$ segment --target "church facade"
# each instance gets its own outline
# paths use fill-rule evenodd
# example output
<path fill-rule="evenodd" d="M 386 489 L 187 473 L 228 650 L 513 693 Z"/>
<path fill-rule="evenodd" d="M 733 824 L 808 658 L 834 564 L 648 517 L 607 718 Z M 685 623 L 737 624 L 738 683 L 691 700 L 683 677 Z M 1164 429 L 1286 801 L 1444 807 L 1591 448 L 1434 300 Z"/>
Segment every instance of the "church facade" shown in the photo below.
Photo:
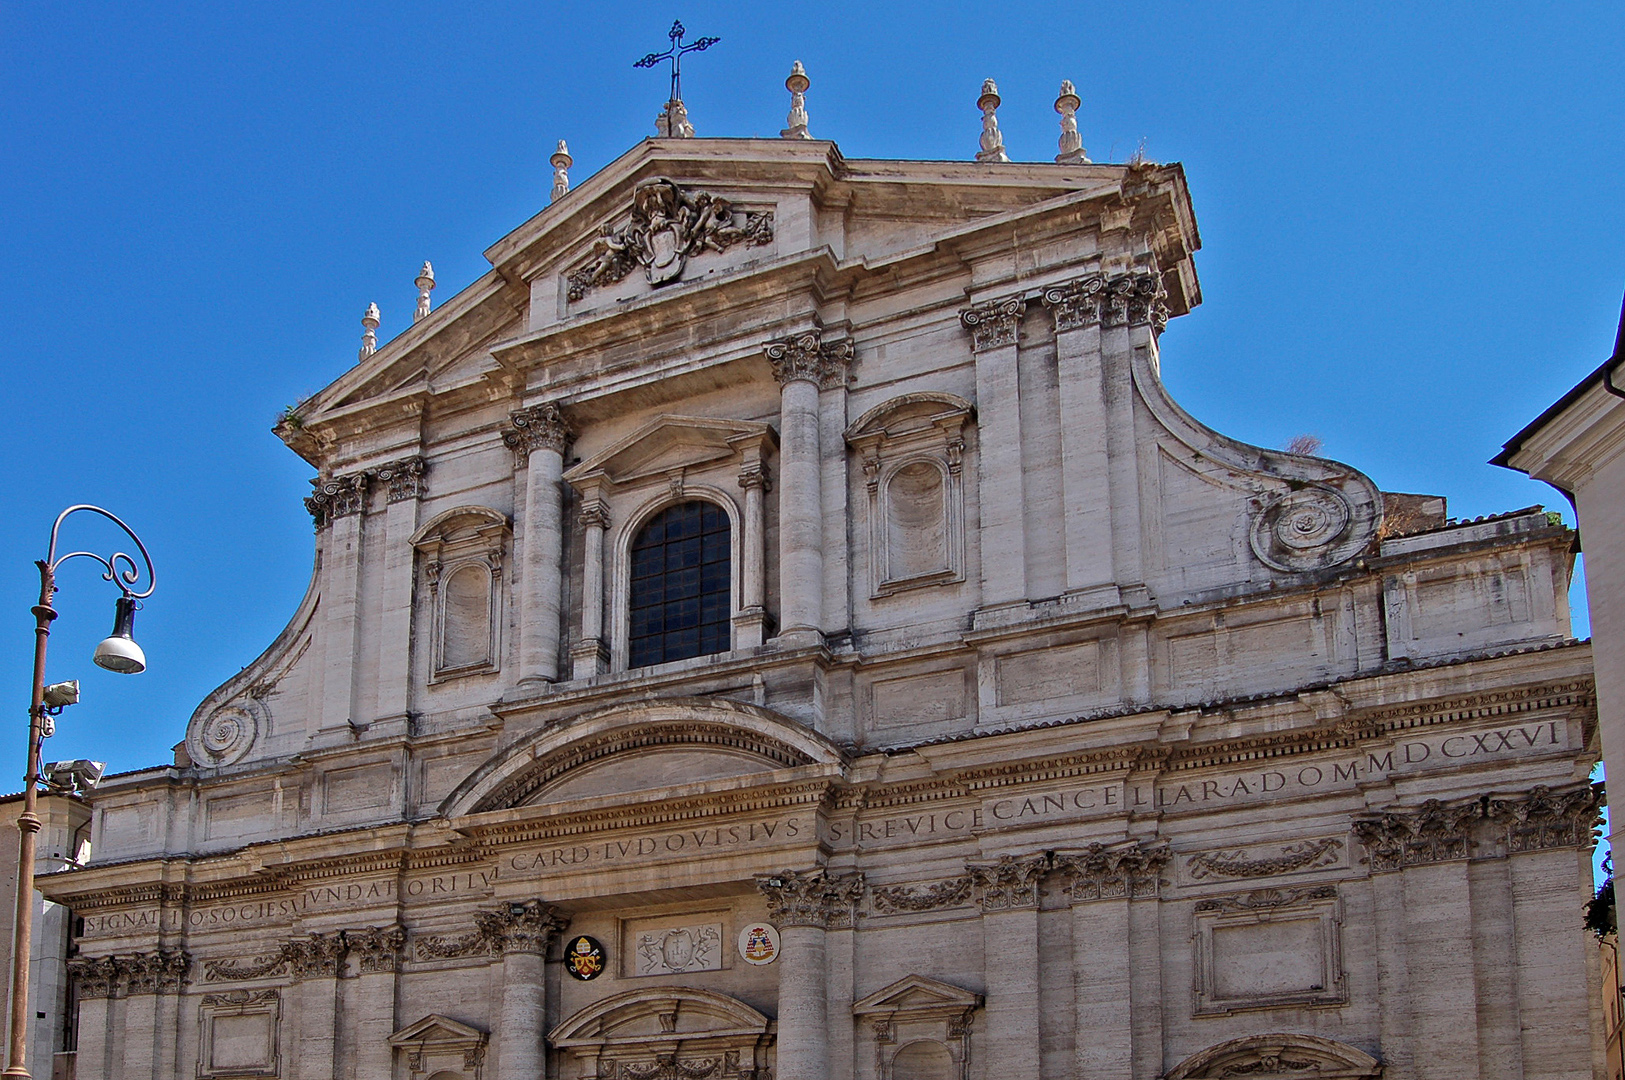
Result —
<path fill-rule="evenodd" d="M 1197 227 L 1179 165 L 850 160 L 803 128 L 784 139 L 647 139 L 490 248 L 488 274 L 422 318 L 283 419 L 277 431 L 314 469 L 315 573 L 296 616 L 266 652 L 199 705 L 174 764 L 107 779 L 94 796 L 93 863 L 41 883 L 76 915 L 77 1076 L 150 1080 L 279 1077 L 369 1080 L 992 1080 L 996 1078 L 1589 1077 L 1599 1065 L 1595 955 L 1580 924 L 1600 795 L 1587 780 L 1598 751 L 1590 648 L 1569 635 L 1570 532 L 1538 507 L 1474 521 L 1447 520 L 1442 499 L 1388 493 L 1344 463 L 1246 445 L 1210 430 L 1171 400 L 1160 379 L 1159 332 L 1199 303 Z"/>

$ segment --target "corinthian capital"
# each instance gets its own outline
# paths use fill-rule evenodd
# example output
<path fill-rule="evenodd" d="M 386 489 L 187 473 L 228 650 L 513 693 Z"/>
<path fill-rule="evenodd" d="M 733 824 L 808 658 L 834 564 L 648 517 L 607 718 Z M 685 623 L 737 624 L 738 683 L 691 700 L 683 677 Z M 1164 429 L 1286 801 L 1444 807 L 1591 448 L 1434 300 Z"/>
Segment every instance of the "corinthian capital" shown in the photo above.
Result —
<path fill-rule="evenodd" d="M 767 898 L 771 920 L 779 926 L 812 926 L 820 928 L 839 928 L 850 926 L 854 907 L 861 897 L 864 885 L 862 873 L 834 874 L 822 869 L 807 871 L 786 871 L 756 878 L 757 889 Z"/>
<path fill-rule="evenodd" d="M 1038 901 L 1037 893 L 1039 880 L 1050 868 L 1049 855 L 1039 853 L 1027 856 L 1004 855 L 992 864 L 967 864 L 966 869 L 974 886 L 979 890 L 978 899 L 983 912 L 1035 907 Z"/>
<path fill-rule="evenodd" d="M 479 935 L 502 952 L 522 952 L 545 953 L 554 935 L 568 926 L 569 919 L 566 914 L 538 900 L 533 900 L 523 903 L 510 903 L 495 909 L 476 913 L 476 923 Z"/>
<path fill-rule="evenodd" d="M 327 933 L 311 933 L 306 936 L 288 941 L 284 947 L 293 977 L 297 979 L 310 978 L 336 978 L 339 974 L 339 966 L 347 948 L 344 931 L 334 931 Z"/>
<path fill-rule="evenodd" d="M 1147 842 L 1132 841 L 1125 844 L 1107 845 L 1096 843 L 1081 852 L 1056 853 L 1053 867 L 1065 876 L 1069 894 L 1074 902 L 1118 898 L 1156 897 L 1159 890 L 1161 870 L 1171 858 L 1171 852 L 1165 841 Z"/>
<path fill-rule="evenodd" d="M 358 956 L 360 971 L 364 973 L 394 971 L 406 942 L 406 933 L 400 925 L 385 927 L 370 927 L 358 930 L 346 930 L 344 934 L 347 949 Z"/>
<path fill-rule="evenodd" d="M 526 463 L 531 452 L 538 449 L 550 450 L 562 456 L 574 432 L 558 406 L 552 402 L 516 410 L 509 415 L 512 429 L 504 433 L 504 443 L 514 450 L 518 464 Z"/>
<path fill-rule="evenodd" d="M 375 472 L 376 478 L 387 485 L 388 501 L 392 503 L 420 498 L 424 491 L 423 478 L 427 465 L 421 456 L 412 456 L 380 466 Z"/>
<path fill-rule="evenodd" d="M 848 381 L 855 352 L 850 339 L 823 343 L 821 330 L 814 329 L 798 335 L 768 342 L 764 347 L 764 352 L 772 368 L 774 376 L 781 385 L 797 380 L 810 381 L 824 389 L 843 385 Z"/>
<path fill-rule="evenodd" d="M 1102 274 L 1090 274 L 1077 279 L 1048 287 L 1042 292 L 1042 300 L 1053 316 L 1057 332 L 1097 325 L 1101 317 L 1101 302 L 1106 290 L 1106 280 Z"/>
<path fill-rule="evenodd" d="M 1107 285 L 1102 312 L 1102 321 L 1107 327 L 1148 325 L 1159 332 L 1166 326 L 1168 319 L 1165 288 L 1160 273 L 1153 271 L 1120 274 L 1113 277 Z"/>
<path fill-rule="evenodd" d="M 990 349 L 1016 345 L 1020 322 L 1025 310 L 1026 300 L 1020 296 L 982 302 L 960 312 L 960 322 L 972 332 L 973 350 L 979 352 Z"/>
<path fill-rule="evenodd" d="M 68 960 L 68 973 L 75 982 L 79 998 L 105 998 L 128 995 L 180 992 L 192 966 L 189 954 L 180 950 L 159 950 L 158 952 L 118 957 L 79 957 Z"/>
<path fill-rule="evenodd" d="M 361 471 L 312 479 L 313 493 L 304 500 L 307 510 L 311 513 L 315 527 L 320 530 L 337 518 L 360 512 L 365 508 L 367 494 L 374 476 L 371 471 Z"/>

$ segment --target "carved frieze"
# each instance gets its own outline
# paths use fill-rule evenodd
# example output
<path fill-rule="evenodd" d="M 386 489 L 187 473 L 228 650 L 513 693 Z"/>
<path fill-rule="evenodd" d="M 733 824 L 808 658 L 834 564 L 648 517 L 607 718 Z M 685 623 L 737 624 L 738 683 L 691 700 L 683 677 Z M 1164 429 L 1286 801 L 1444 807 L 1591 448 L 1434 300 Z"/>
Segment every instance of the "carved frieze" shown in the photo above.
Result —
<path fill-rule="evenodd" d="M 191 956 L 182 950 L 160 950 L 156 952 L 121 956 L 79 957 L 68 960 L 69 975 L 75 982 L 80 998 L 104 998 L 157 993 L 178 993 L 184 985 L 191 968 Z"/>
<path fill-rule="evenodd" d="M 1194 881 L 1215 877 L 1264 877 L 1329 866 L 1338 863 L 1344 844 L 1339 838 L 1320 838 L 1282 846 L 1278 855 L 1261 858 L 1247 858 L 1245 852 L 1238 850 L 1209 852 L 1190 857 L 1186 864 L 1187 875 Z"/>
<path fill-rule="evenodd" d="M 1206 898 L 1197 902 L 1195 909 L 1197 913 L 1210 912 L 1242 912 L 1259 911 L 1290 906 L 1316 900 L 1334 899 L 1338 896 L 1337 886 L 1328 884 L 1292 889 L 1265 888 L 1238 895 Z"/>
<path fill-rule="evenodd" d="M 641 976 L 670 974 L 721 969 L 723 956 L 722 941 L 723 924 L 716 922 L 650 927 L 637 933 L 635 946 L 636 956 L 636 974 Z"/>
<path fill-rule="evenodd" d="M 282 942 L 274 950 L 243 958 L 214 958 L 204 962 L 204 980 L 209 982 L 248 980 L 281 976 L 297 978 L 336 978 L 346 974 L 345 960 L 353 952 L 358 958 L 361 973 L 394 970 L 405 943 L 405 931 L 399 925 L 316 933 Z"/>
<path fill-rule="evenodd" d="M 814 329 L 786 338 L 768 342 L 763 348 L 776 380 L 782 385 L 797 380 L 810 381 L 826 389 L 844 385 L 850 378 L 850 370 L 855 357 L 854 346 L 850 340 L 823 342 L 821 330 Z"/>
<path fill-rule="evenodd" d="M 905 912 L 920 912 L 960 906 L 968 902 L 971 895 L 972 879 L 968 876 L 961 876 L 925 885 L 914 886 L 906 885 L 876 887 L 871 890 L 871 904 L 874 911 L 880 914 L 893 914 Z"/>
<path fill-rule="evenodd" d="M 204 981 L 226 981 L 251 980 L 285 974 L 291 962 L 291 954 L 286 942 L 273 952 L 243 959 L 233 958 L 214 958 L 204 962 Z"/>
<path fill-rule="evenodd" d="M 423 477 L 426 471 L 426 463 L 421 456 L 411 456 L 379 467 L 375 472 L 376 479 L 387 485 L 387 501 L 392 503 L 420 498 L 424 492 Z"/>
<path fill-rule="evenodd" d="M 552 402 L 516 410 L 510 413 L 511 430 L 504 432 L 504 443 L 515 452 L 517 466 L 521 467 L 528 463 L 531 452 L 538 449 L 550 450 L 562 456 L 574 432 L 558 406 Z"/>
<path fill-rule="evenodd" d="M 1038 884 L 1051 867 L 1050 856 L 1041 853 L 1027 856 L 1003 855 L 992 864 L 967 864 L 966 869 L 971 881 L 978 891 L 977 899 L 984 913 L 1037 906 L 1038 900 Z"/>
<path fill-rule="evenodd" d="M 365 508 L 366 498 L 375 474 L 367 470 L 312 479 L 313 494 L 305 499 L 305 506 L 312 516 L 314 525 L 318 531 L 326 527 L 338 518 L 361 512 Z"/>
<path fill-rule="evenodd" d="M 774 237 L 773 212 L 740 210 L 727 199 L 708 192 L 686 190 L 667 178 L 653 178 L 639 183 L 633 190 L 633 204 L 629 224 L 618 230 L 606 225 L 593 243 L 590 261 L 566 277 L 567 297 L 571 303 L 583 299 L 592 289 L 624 280 L 636 267 L 643 267 L 648 282 L 655 287 L 680 279 L 689 257 L 708 250 L 720 253 L 735 245 L 758 246 L 771 243 Z"/>
<path fill-rule="evenodd" d="M 982 302 L 960 312 L 960 322 L 972 332 L 973 351 L 980 352 L 990 349 L 1016 345 L 1021 319 L 1025 310 L 1026 300 L 1020 296 Z"/>
<path fill-rule="evenodd" d="M 1171 852 L 1165 841 L 1153 842 L 1132 842 L 1114 845 L 1092 844 L 1082 852 L 1057 852 L 1054 858 L 1055 869 L 1065 875 L 1069 897 L 1075 902 L 1109 899 L 1156 897 L 1159 892 L 1161 871 L 1171 858 Z"/>
<path fill-rule="evenodd" d="M 837 874 L 821 869 L 807 871 L 786 870 L 770 876 L 759 876 L 756 880 L 758 890 L 767 898 L 770 919 L 781 928 L 789 926 L 810 926 L 832 929 L 850 927 L 854 907 L 862 895 L 864 884 L 862 873 Z"/>

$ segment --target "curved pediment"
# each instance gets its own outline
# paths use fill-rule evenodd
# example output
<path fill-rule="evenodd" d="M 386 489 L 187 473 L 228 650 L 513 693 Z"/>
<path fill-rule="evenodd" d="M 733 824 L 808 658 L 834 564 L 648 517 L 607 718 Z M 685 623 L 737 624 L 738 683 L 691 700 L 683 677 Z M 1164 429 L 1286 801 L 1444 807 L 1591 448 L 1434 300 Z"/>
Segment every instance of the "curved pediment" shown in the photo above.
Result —
<path fill-rule="evenodd" d="M 1351 1046 L 1318 1036 L 1293 1033 L 1271 1033 L 1240 1038 L 1216 1045 L 1194 1055 L 1166 1074 L 1164 1080 L 1206 1080 L 1263 1073 L 1287 1077 L 1313 1077 L 1317 1080 L 1367 1080 L 1381 1076 L 1382 1066 L 1375 1058 Z"/>
<path fill-rule="evenodd" d="M 686 987 L 651 987 L 621 993 L 591 1004 L 559 1024 L 548 1037 L 556 1048 L 642 1043 L 652 1039 L 661 1041 L 766 1035 L 770 1022 L 763 1014 L 738 1000 L 716 992 Z"/>
<path fill-rule="evenodd" d="M 488 760 L 444 800 L 439 812 L 446 817 L 589 797 L 622 794 L 842 761 L 838 750 L 823 737 L 801 725 L 757 706 L 723 699 L 668 699 L 619 705 L 593 712 L 542 730 Z"/>

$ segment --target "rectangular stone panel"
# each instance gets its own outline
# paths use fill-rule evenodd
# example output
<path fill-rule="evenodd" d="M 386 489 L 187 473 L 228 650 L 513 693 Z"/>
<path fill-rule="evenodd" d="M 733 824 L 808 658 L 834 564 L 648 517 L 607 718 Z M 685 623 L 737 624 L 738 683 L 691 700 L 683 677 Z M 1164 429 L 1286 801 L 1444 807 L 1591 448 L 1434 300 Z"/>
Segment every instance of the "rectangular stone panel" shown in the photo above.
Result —
<path fill-rule="evenodd" d="M 211 798 L 204 802 L 205 839 L 228 839 L 240 837 L 274 826 L 273 816 L 275 803 L 275 794 L 269 790 L 238 795 Z"/>
<path fill-rule="evenodd" d="M 962 669 L 877 680 L 871 685 L 871 698 L 873 725 L 877 732 L 904 731 L 920 726 L 938 724 L 963 719 L 967 714 L 966 678 Z"/>
<path fill-rule="evenodd" d="M 1088 641 L 1058 647 L 1002 656 L 997 659 L 997 680 L 998 704 L 1002 706 L 1066 698 L 1095 696 L 1101 691 L 1100 652 L 1098 641 Z"/>
<path fill-rule="evenodd" d="M 379 763 L 329 771 L 323 775 L 322 784 L 324 813 L 328 815 L 341 814 L 352 811 L 377 808 L 388 805 L 393 777 L 393 766 L 388 763 Z"/>
<path fill-rule="evenodd" d="M 668 975 L 720 970 L 727 966 L 729 918 L 726 910 L 701 913 L 627 920 L 622 923 L 621 967 L 625 977 Z"/>

